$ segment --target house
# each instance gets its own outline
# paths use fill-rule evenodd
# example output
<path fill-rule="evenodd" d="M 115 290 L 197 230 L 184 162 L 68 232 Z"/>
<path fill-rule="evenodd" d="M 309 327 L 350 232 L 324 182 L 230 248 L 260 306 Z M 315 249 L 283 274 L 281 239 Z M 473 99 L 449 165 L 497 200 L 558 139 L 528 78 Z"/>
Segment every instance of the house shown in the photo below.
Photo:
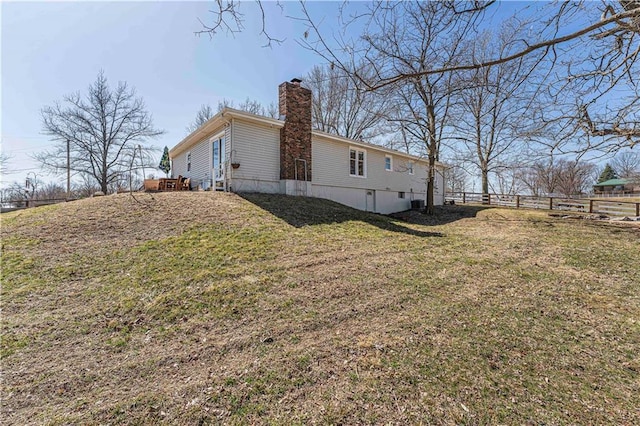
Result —
<path fill-rule="evenodd" d="M 428 172 L 428 160 L 372 144 L 340 137 L 311 129 L 311 91 L 301 86 L 299 79 L 279 85 L 279 98 L 280 120 L 261 116 L 229 108 L 225 108 L 171 149 L 172 175 L 191 178 L 192 185 L 204 190 L 212 189 L 225 191 L 275 193 L 325 198 L 362 210 L 386 214 L 410 209 L 414 205 L 420 204 L 426 199 Z M 444 204 L 444 165 L 437 163 L 434 172 L 434 204 Z"/>
<path fill-rule="evenodd" d="M 616 178 L 601 182 L 593 186 L 594 194 L 629 194 L 640 193 L 640 184 L 631 179 L 620 179 Z"/>

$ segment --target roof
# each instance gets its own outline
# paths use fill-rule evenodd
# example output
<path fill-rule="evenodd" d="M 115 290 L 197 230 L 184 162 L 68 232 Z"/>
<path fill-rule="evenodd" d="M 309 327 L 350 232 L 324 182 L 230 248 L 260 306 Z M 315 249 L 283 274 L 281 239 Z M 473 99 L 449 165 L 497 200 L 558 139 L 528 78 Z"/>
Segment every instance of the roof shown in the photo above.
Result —
<path fill-rule="evenodd" d="M 254 114 L 231 108 L 226 107 L 193 132 L 187 136 L 170 150 L 170 157 L 173 158 L 201 141 L 205 137 L 209 136 L 219 127 L 229 123 L 232 118 L 238 118 L 273 127 L 282 128 L 284 125 L 284 121 Z M 417 161 L 426 161 L 425 158 L 409 154 L 360 140 L 353 140 L 317 130 L 312 130 L 312 136 L 351 145 L 374 149 L 383 152 L 404 157 L 413 159 Z M 437 166 L 444 167 L 444 163 L 436 162 Z"/>
<path fill-rule="evenodd" d="M 592 185 L 596 187 L 611 186 L 623 186 L 631 183 L 629 180 L 625 179 L 609 179 L 611 180 L 604 181 L 600 183 L 594 185 Z"/>

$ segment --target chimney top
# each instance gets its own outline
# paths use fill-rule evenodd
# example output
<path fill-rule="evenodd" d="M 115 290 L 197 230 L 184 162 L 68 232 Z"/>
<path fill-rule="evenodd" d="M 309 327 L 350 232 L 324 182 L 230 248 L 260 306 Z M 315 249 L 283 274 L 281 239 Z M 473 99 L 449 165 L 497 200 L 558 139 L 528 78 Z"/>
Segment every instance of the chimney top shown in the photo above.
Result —
<path fill-rule="evenodd" d="M 299 86 L 302 81 L 301 79 L 297 78 L 293 78 L 292 80 L 291 78 L 291 83 L 292 83 Z"/>

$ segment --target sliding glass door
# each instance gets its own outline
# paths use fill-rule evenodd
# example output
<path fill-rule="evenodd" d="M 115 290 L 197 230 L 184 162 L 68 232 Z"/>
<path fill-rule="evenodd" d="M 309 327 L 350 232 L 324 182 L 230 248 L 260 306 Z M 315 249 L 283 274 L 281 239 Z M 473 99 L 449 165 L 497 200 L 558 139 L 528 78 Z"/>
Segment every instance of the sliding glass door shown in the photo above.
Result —
<path fill-rule="evenodd" d="M 213 156 L 213 162 L 212 166 L 215 185 L 215 189 L 222 189 L 224 180 L 224 137 L 216 139 L 212 142 Z"/>

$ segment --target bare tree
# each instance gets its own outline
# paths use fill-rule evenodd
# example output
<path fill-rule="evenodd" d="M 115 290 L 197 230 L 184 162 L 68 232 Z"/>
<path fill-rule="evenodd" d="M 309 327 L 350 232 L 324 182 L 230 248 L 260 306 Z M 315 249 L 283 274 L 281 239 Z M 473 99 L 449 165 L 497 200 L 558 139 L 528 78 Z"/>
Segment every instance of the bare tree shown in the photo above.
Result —
<path fill-rule="evenodd" d="M 303 80 L 303 85 L 312 91 L 312 119 L 314 128 L 326 132 L 353 139 L 361 139 L 370 141 L 388 132 L 388 128 L 385 124 L 385 117 L 389 117 L 390 103 L 388 94 L 366 91 L 357 85 L 350 75 L 339 68 L 327 66 L 314 66 L 307 76 Z M 366 67 L 361 66 L 357 72 L 361 75 L 367 75 Z"/>
<path fill-rule="evenodd" d="M 278 105 L 274 102 L 271 102 L 266 108 L 265 112 L 267 117 L 276 119 L 279 118 L 279 109 Z"/>
<path fill-rule="evenodd" d="M 28 192 L 25 191 L 25 187 L 24 185 L 14 181 L 9 186 L 5 187 L 0 190 L 0 203 L 4 207 L 12 206 L 13 207 L 24 207 L 28 199 Z"/>
<path fill-rule="evenodd" d="M 523 149 L 520 130 L 536 92 L 526 83 L 535 67 L 534 62 L 538 58 L 528 56 L 512 61 L 459 73 L 459 79 L 463 85 L 459 91 L 459 102 L 453 103 L 454 119 L 451 126 L 455 129 L 455 138 L 460 141 L 461 149 L 458 155 L 476 167 L 480 172 L 482 193 L 489 193 L 490 173 L 494 173 L 503 194 L 507 180 L 512 190 L 514 182 L 510 156 L 520 154 Z M 468 54 L 481 60 L 486 57 L 499 56 L 516 39 L 522 36 L 529 22 L 518 20 L 509 20 L 497 32 L 485 31 L 470 46 Z"/>
<path fill-rule="evenodd" d="M 149 139 L 160 135 L 164 132 L 153 128 L 151 115 L 146 111 L 143 100 L 135 95 L 135 91 L 121 81 L 113 91 L 109 86 L 102 70 L 96 80 L 88 89 L 88 93 L 83 97 L 78 93 L 65 96 L 63 104 L 57 103 L 52 107 L 43 107 L 42 116 L 44 132 L 56 142 L 55 148 L 41 153 L 34 156 L 45 168 L 57 174 L 67 169 L 67 146 L 69 146 L 70 168 L 72 172 L 94 179 L 104 193 L 109 192 L 110 185 L 120 179 L 129 169 L 129 155 Z M 146 166 L 153 167 L 153 163 Z"/>
<path fill-rule="evenodd" d="M 92 196 L 96 191 L 100 190 L 100 187 L 96 185 L 95 179 L 92 179 L 85 175 L 81 175 L 79 182 L 76 182 L 72 190 L 74 197 L 79 198 L 84 198 Z"/>
<path fill-rule="evenodd" d="M 266 115 L 266 110 L 261 103 L 256 100 L 252 100 L 248 97 L 241 103 L 240 103 L 238 108 L 243 111 L 249 112 L 249 113 L 257 115 Z"/>
<path fill-rule="evenodd" d="M 199 111 L 197 112 L 195 120 L 190 124 L 186 127 L 187 133 L 191 133 L 196 130 L 200 127 L 207 121 L 214 116 L 213 110 L 209 104 L 202 104 Z"/>
<path fill-rule="evenodd" d="M 66 187 L 61 184 L 54 182 L 48 182 L 41 185 L 35 193 L 34 198 L 39 200 L 62 199 L 66 199 L 67 195 Z"/>
<path fill-rule="evenodd" d="M 542 196 L 554 193 L 558 185 L 559 176 L 558 175 L 558 169 L 555 165 L 553 157 L 549 157 L 547 160 L 535 162 L 533 165 L 521 168 L 518 173 L 517 176 L 523 186 L 534 196 Z"/>
<path fill-rule="evenodd" d="M 557 135 L 558 128 L 565 130 L 558 137 L 546 139 L 545 144 L 554 145 L 557 151 L 580 152 L 596 149 L 612 152 L 622 147 L 635 145 L 640 139 L 638 78 L 638 56 L 640 52 L 640 2 L 636 0 L 603 0 L 597 3 L 584 0 L 575 2 L 549 2 L 534 6 L 526 5 L 516 16 L 532 16 L 531 31 L 524 37 L 515 39 L 508 48 L 493 56 L 486 56 L 481 59 L 471 56 L 455 62 L 441 62 L 412 70 L 395 68 L 392 61 L 376 61 L 371 58 L 368 33 L 354 39 L 347 34 L 347 27 L 369 26 L 383 21 L 388 9 L 398 5 L 394 3 L 374 3 L 363 6 L 368 9 L 353 11 L 353 4 L 342 3 L 338 7 L 338 20 L 342 28 L 327 30 L 323 17 L 313 16 L 303 1 L 298 4 L 300 10 L 297 14 L 289 11 L 286 15 L 305 23 L 308 28 L 298 42 L 334 66 L 349 72 L 355 56 L 368 58 L 376 79 L 364 78 L 356 72 L 350 75 L 371 90 L 426 76 L 449 72 L 480 69 L 518 60 L 531 55 L 540 55 L 546 60 L 540 63 L 550 74 L 559 76 L 555 81 L 544 81 L 545 85 L 551 84 L 548 95 L 559 104 L 555 114 L 548 111 L 537 119 L 543 123 L 561 121 L 560 126 L 555 126 L 553 134 Z M 233 33 L 243 30 L 244 17 L 238 8 L 239 2 L 234 0 L 223 2 L 219 1 L 213 11 L 214 22 L 205 26 L 203 31 L 213 35 L 221 29 Z M 493 1 L 475 2 L 441 2 L 462 19 L 471 19 L 478 22 L 488 15 L 481 12 L 501 6 Z M 270 44 L 277 39 L 266 30 L 264 3 L 257 0 L 262 16 L 262 34 Z M 438 33 L 435 25 L 436 38 L 447 38 L 448 32 Z M 617 100 L 609 103 L 608 94 Z"/>
<path fill-rule="evenodd" d="M 495 175 L 490 184 L 491 191 L 498 194 L 504 194 L 515 195 L 520 193 L 523 187 L 522 183 L 519 178 L 519 173 L 520 167 L 514 164 L 504 164 L 495 169 Z"/>
<path fill-rule="evenodd" d="M 375 64 L 375 73 L 381 77 L 380 73 L 397 73 L 414 74 L 421 69 L 442 66 L 458 61 L 466 34 L 473 26 L 471 14 L 461 14 L 448 2 L 403 2 L 396 3 L 375 4 L 370 10 L 368 25 L 364 29 L 360 51 L 364 53 L 360 60 L 369 64 Z M 453 97 L 456 91 L 455 73 L 441 74 L 426 74 L 398 81 L 392 90 L 395 107 L 390 120 L 400 126 L 405 138 L 419 141 L 424 148 L 428 159 L 428 172 L 426 210 L 431 215 L 434 210 L 435 164 L 439 158 L 441 145 L 446 135 L 445 131 L 450 122 Z"/>
<path fill-rule="evenodd" d="M 568 197 L 579 196 L 588 191 L 591 186 L 594 182 L 593 177 L 595 167 L 592 163 L 575 160 L 571 161 L 561 160 L 556 164 L 558 176 L 557 192 Z"/>
<path fill-rule="evenodd" d="M 468 173 L 459 164 L 455 164 L 447 168 L 445 175 L 446 180 L 445 184 L 446 192 L 462 192 L 466 191 L 468 183 Z"/>
<path fill-rule="evenodd" d="M 595 181 L 594 179 L 595 165 L 591 163 L 579 160 L 555 159 L 551 157 L 546 161 L 540 161 L 529 167 L 521 170 L 518 179 L 534 196 L 542 196 L 556 194 L 560 194 L 568 197 L 579 196 L 588 191 L 590 187 Z"/>
<path fill-rule="evenodd" d="M 640 177 L 640 153 L 628 151 L 623 152 L 618 152 L 611 162 L 611 165 L 616 171 L 621 178 L 634 179 Z"/>

